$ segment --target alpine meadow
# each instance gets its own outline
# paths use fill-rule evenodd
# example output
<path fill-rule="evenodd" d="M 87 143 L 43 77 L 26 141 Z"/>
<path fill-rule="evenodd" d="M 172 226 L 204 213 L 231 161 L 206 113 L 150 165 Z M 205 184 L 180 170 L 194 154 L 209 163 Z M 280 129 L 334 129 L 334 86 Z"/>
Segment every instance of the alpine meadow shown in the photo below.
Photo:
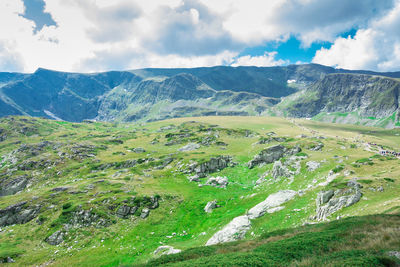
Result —
<path fill-rule="evenodd" d="M 400 0 L 306 0 L 220 0 L 152 0 L 148 1 L 126 0 L 1 0 L 0 12 L 0 264 L 7 266 L 286 266 L 400 266 L 400 33 Z"/>

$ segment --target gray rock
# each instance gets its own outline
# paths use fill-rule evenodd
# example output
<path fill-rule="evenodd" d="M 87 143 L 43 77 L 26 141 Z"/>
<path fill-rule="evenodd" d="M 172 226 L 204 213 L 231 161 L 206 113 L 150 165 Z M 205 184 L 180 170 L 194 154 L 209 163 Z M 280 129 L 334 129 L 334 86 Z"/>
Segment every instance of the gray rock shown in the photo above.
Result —
<path fill-rule="evenodd" d="M 121 218 L 127 218 L 131 213 L 130 214 L 131 209 L 132 208 L 126 205 L 122 205 L 117 209 L 116 214 L 117 216 Z"/>
<path fill-rule="evenodd" d="M 277 160 L 276 162 L 275 160 L 272 171 L 272 175 L 274 179 L 277 179 L 281 177 L 291 177 L 292 175 L 288 168 L 282 164 L 283 163 L 279 160 Z"/>
<path fill-rule="evenodd" d="M 140 215 L 140 218 L 144 219 L 148 217 L 150 212 L 151 211 L 147 208 L 143 208 L 143 209 Z"/>
<path fill-rule="evenodd" d="M 387 255 L 391 257 L 397 257 L 395 258 L 400 259 L 400 252 L 398 251 L 390 251 L 386 253 L 388 254 Z"/>
<path fill-rule="evenodd" d="M 167 255 L 180 253 L 181 251 L 180 249 L 176 249 L 171 246 L 170 246 L 164 245 L 166 246 L 160 246 L 154 251 L 154 255 L 156 256 Z"/>
<path fill-rule="evenodd" d="M 315 161 L 310 161 L 306 163 L 306 164 L 308 171 L 312 172 L 313 171 L 314 171 L 320 167 L 320 163 L 319 163 Z"/>
<path fill-rule="evenodd" d="M 247 215 L 250 219 L 254 219 L 263 216 L 269 210 L 280 206 L 286 202 L 294 198 L 297 194 L 297 192 L 292 190 L 285 190 L 274 193 L 270 195 L 262 202 L 250 209 Z M 271 210 L 271 211 L 275 212 L 277 210 Z"/>
<path fill-rule="evenodd" d="M 317 196 L 316 202 L 317 206 L 315 219 L 319 221 L 325 220 L 332 214 L 344 208 L 355 204 L 361 199 L 362 195 L 361 190 L 360 192 L 361 185 L 353 181 L 347 184 L 351 187 L 345 189 L 333 191 L 334 190 L 324 191 L 320 192 Z"/>
<path fill-rule="evenodd" d="M 222 177 L 218 176 L 216 177 L 210 177 L 207 181 L 205 185 L 207 185 L 219 188 L 226 188 L 229 182 L 228 181 L 227 177 Z"/>
<path fill-rule="evenodd" d="M 35 218 L 39 214 L 41 207 L 37 205 L 36 206 L 26 207 L 27 202 L 23 201 L 13 205 L 9 206 L 4 209 L 0 210 L 0 227 L 15 224 L 22 224 L 26 223 Z"/>
<path fill-rule="evenodd" d="M 255 183 L 256 187 L 257 186 L 265 182 L 266 181 L 265 177 L 260 177 Z"/>
<path fill-rule="evenodd" d="M 249 211 L 247 215 L 240 216 L 235 218 L 227 225 L 221 230 L 216 233 L 207 241 L 206 246 L 211 245 L 239 240 L 243 238 L 248 230 L 251 228 L 251 219 L 254 219 L 260 217 L 266 213 L 271 213 L 276 212 L 283 209 L 282 204 L 292 199 L 297 195 L 296 191 L 289 190 L 285 190 L 269 195 L 266 200 L 258 204 Z"/>
<path fill-rule="evenodd" d="M 134 148 L 132 151 L 135 153 L 143 153 L 147 151 L 143 148 L 139 147 L 138 148 Z"/>
<path fill-rule="evenodd" d="M 207 174 L 219 171 L 228 167 L 236 165 L 237 164 L 232 161 L 232 157 L 228 156 L 218 156 L 220 157 L 211 158 L 207 161 L 201 164 L 193 163 L 188 166 L 188 172 L 192 173 L 194 172 L 197 176 L 199 178 L 206 177 Z"/>
<path fill-rule="evenodd" d="M 235 218 L 227 225 L 221 230 L 216 233 L 207 241 L 206 246 L 217 244 L 221 243 L 230 242 L 242 239 L 245 235 L 247 231 L 251 228 L 251 223 L 248 216 L 247 215 L 243 215 Z"/>
<path fill-rule="evenodd" d="M 250 161 L 249 160 L 248 166 L 249 168 L 253 168 L 258 165 L 263 164 L 263 163 L 268 164 L 278 160 L 283 157 L 296 154 L 296 153 L 301 152 L 301 148 L 298 147 L 288 148 L 282 145 L 276 145 L 263 150 Z"/>
<path fill-rule="evenodd" d="M 321 151 L 324 146 L 324 144 L 322 143 L 318 143 L 316 146 L 309 148 L 309 150 L 314 151 Z M 321 138 L 319 139 L 323 139 L 325 138 Z"/>
<path fill-rule="evenodd" d="M 333 197 L 334 193 L 334 191 L 333 190 L 330 190 L 326 191 L 322 191 L 318 193 L 316 201 L 318 207 L 326 203 Z"/>
<path fill-rule="evenodd" d="M 0 182 L 0 196 L 12 195 L 17 193 L 25 189 L 28 183 L 28 177 L 26 176 L 19 176 L 13 179 L 6 179 Z"/>
<path fill-rule="evenodd" d="M 112 224 L 112 222 L 107 218 L 105 218 L 91 210 L 85 210 L 80 207 L 76 209 L 76 211 L 72 213 L 71 219 L 69 221 L 65 226 L 69 229 L 70 228 L 77 228 L 93 226 L 97 228 L 107 227 L 108 226 Z"/>
<path fill-rule="evenodd" d="M 214 209 L 218 207 L 217 202 L 218 201 L 213 200 L 215 201 L 211 201 L 207 203 L 204 209 L 205 212 L 207 213 L 211 213 L 213 210 Z"/>
<path fill-rule="evenodd" d="M 69 187 L 57 187 L 52 189 L 51 190 L 51 191 L 56 192 L 61 192 L 66 191 L 71 188 Z"/>
<path fill-rule="evenodd" d="M 196 149 L 200 148 L 200 145 L 195 143 L 190 143 L 178 149 L 178 151 L 184 152 L 196 150 Z"/>
<path fill-rule="evenodd" d="M 154 196 L 152 196 L 150 197 L 151 205 L 150 204 L 149 209 L 155 209 L 159 207 L 159 205 L 158 198 Z"/>
<path fill-rule="evenodd" d="M 54 232 L 53 234 L 48 237 L 45 241 L 51 245 L 57 245 L 63 242 L 64 240 L 64 234 L 61 230 Z"/>

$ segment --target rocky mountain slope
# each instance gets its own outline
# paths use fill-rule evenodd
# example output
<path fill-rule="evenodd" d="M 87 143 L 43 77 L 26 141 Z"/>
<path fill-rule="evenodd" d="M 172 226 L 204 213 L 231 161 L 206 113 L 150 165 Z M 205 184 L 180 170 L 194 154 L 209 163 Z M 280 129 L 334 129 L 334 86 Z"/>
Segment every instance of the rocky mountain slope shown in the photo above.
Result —
<path fill-rule="evenodd" d="M 313 117 L 318 120 L 329 122 L 337 122 L 381 126 L 389 128 L 399 126 L 398 117 L 398 87 L 400 72 L 382 73 L 337 69 L 315 64 L 306 64 L 277 67 L 226 67 L 222 66 L 206 68 L 172 69 L 146 69 L 88 74 L 68 73 L 39 69 L 34 74 L 0 73 L 0 116 L 13 115 L 22 115 L 37 116 L 61 120 L 79 122 L 86 119 L 105 121 L 151 121 L 179 117 L 219 115 L 244 116 L 258 116 L 273 115 L 303 117 Z"/>
<path fill-rule="evenodd" d="M 328 122 L 355 123 L 360 123 L 368 125 L 374 125 L 392 128 L 396 126 L 400 126 L 400 101 L 399 97 L 400 89 L 400 80 L 386 77 L 361 74 L 329 74 L 322 79 L 311 86 L 307 89 L 289 97 L 278 105 L 286 115 L 297 117 L 312 117 L 317 116 L 316 119 Z"/>
<path fill-rule="evenodd" d="M 67 266 L 120 265 L 143 265 L 154 266 L 166 263 L 182 266 L 232 266 L 298 265 L 343 264 L 343 259 L 351 266 L 392 266 L 398 262 L 399 246 L 398 216 L 400 204 L 399 158 L 390 153 L 400 151 L 400 130 L 326 124 L 305 120 L 290 120 L 274 117 L 222 117 L 218 116 L 174 119 L 141 124 L 88 122 L 76 123 L 29 117 L 12 116 L 0 119 L 0 261 L 20 266 L 33 265 Z M 201 82 L 185 74 L 181 79 L 189 79 L 197 86 L 202 86 Z M 216 91 L 202 87 L 212 98 Z M 170 91 L 165 93 L 171 100 L 176 96 Z M 156 101 L 154 97 L 145 101 Z"/>
<path fill-rule="evenodd" d="M 22 115 L 39 116 L 70 121 L 81 121 L 85 119 L 119 120 L 151 120 L 163 118 L 166 112 L 160 107 L 166 107 L 170 109 L 171 117 L 178 116 L 217 114 L 255 115 L 260 113 L 273 103 L 277 103 L 276 97 L 287 95 L 295 91 L 286 85 L 286 80 L 280 77 L 271 79 L 273 75 L 265 76 L 264 73 L 275 72 L 269 69 L 247 68 L 216 67 L 200 69 L 168 69 L 140 70 L 128 72 L 111 72 L 91 74 L 66 73 L 40 69 L 32 74 L 0 73 L 0 116 L 11 115 Z"/>

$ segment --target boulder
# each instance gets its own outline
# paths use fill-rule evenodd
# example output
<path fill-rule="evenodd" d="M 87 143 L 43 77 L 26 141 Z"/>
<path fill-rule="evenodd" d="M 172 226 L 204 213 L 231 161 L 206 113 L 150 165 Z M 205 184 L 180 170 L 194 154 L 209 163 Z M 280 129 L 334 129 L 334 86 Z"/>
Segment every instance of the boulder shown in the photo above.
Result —
<path fill-rule="evenodd" d="M 247 215 L 243 215 L 235 218 L 227 225 L 221 230 L 216 233 L 207 241 L 206 246 L 217 244 L 221 243 L 230 242 L 242 239 L 245 235 L 247 231 L 251 228 L 251 223 L 249 218 Z"/>
<path fill-rule="evenodd" d="M 164 245 L 166 246 L 160 246 L 154 251 L 154 255 L 156 256 L 167 255 L 180 253 L 181 251 L 180 249 L 176 249 L 171 246 L 170 246 Z"/>
<path fill-rule="evenodd" d="M 277 179 L 281 177 L 291 177 L 292 175 L 288 168 L 282 164 L 283 163 L 279 160 L 277 160 L 276 162 L 275 160 L 272 171 L 272 175 L 274 179 Z"/>
<path fill-rule="evenodd" d="M 301 152 L 301 148 L 299 147 L 288 148 L 282 145 L 277 145 L 273 146 L 263 150 L 258 154 L 252 160 L 248 162 L 248 166 L 249 168 L 253 168 L 261 164 L 267 164 L 272 163 L 286 156 L 293 155 L 297 153 Z"/>
<path fill-rule="evenodd" d="M 269 211 L 267 210 L 269 210 L 274 212 L 278 210 L 272 210 L 270 209 L 278 207 L 280 206 L 286 202 L 294 198 L 297 194 L 297 192 L 292 190 L 285 190 L 274 193 L 270 195 L 262 202 L 250 209 L 247 215 L 250 219 L 253 219 L 258 218 L 262 216 L 266 213 Z"/>
<path fill-rule="evenodd" d="M 45 241 L 51 245 L 57 245 L 63 242 L 64 240 L 64 234 L 61 230 L 55 232 L 47 238 L 46 239 Z"/>
<path fill-rule="evenodd" d="M 309 146 L 309 150 L 314 151 L 321 151 L 324 146 L 324 145 L 323 143 L 319 143 L 314 146 L 313 144 L 310 148 Z"/>
<path fill-rule="evenodd" d="M 159 207 L 158 197 L 154 196 L 151 196 L 150 199 L 151 205 L 149 205 L 149 209 L 155 209 Z"/>
<path fill-rule="evenodd" d="M 199 164 L 197 163 L 193 163 L 188 166 L 188 172 L 196 174 L 198 178 L 206 177 L 207 174 L 219 171 L 228 167 L 236 165 L 237 164 L 232 161 L 232 157 L 228 156 L 218 156 L 207 161 Z"/>
<path fill-rule="evenodd" d="M 390 251 L 386 253 L 388 254 L 387 255 L 391 257 L 397 257 L 395 258 L 400 259 L 400 252 L 398 251 Z"/>
<path fill-rule="evenodd" d="M 195 143 L 190 143 L 178 149 L 178 151 L 183 152 L 192 151 L 197 149 L 200 148 L 200 145 Z"/>
<path fill-rule="evenodd" d="M 312 172 L 313 171 L 314 171 L 320 167 L 320 163 L 319 163 L 315 161 L 310 161 L 306 163 L 306 164 L 308 171 Z"/>
<path fill-rule="evenodd" d="M 143 208 L 143 209 L 140 215 L 140 218 L 144 219 L 148 217 L 150 212 L 151 211 L 147 208 Z"/>
<path fill-rule="evenodd" d="M 213 200 L 215 201 L 212 201 L 208 202 L 204 208 L 204 211 L 207 213 L 211 213 L 213 210 L 214 209 L 218 207 L 217 202 L 218 201 Z"/>
<path fill-rule="evenodd" d="M 138 148 L 134 148 L 132 151 L 132 152 L 137 153 L 143 153 L 147 151 L 143 148 L 139 147 Z"/>
<path fill-rule="evenodd" d="M 226 188 L 229 182 L 228 181 L 227 177 L 222 177 L 218 176 L 216 177 L 210 177 L 207 181 L 205 185 L 207 185 L 219 188 Z"/>
<path fill-rule="evenodd" d="M 126 205 L 122 205 L 117 209 L 116 214 L 117 216 L 121 218 L 127 218 L 131 213 L 130 214 L 131 209 L 132 208 Z"/>
<path fill-rule="evenodd" d="M 332 214 L 344 208 L 355 204 L 361 199 L 362 195 L 360 188 L 361 188 L 361 185 L 351 180 L 348 184 L 349 188 L 338 190 L 333 191 L 333 190 L 319 192 L 317 196 L 316 203 L 317 206 L 315 219 L 319 221 L 325 220 Z"/>

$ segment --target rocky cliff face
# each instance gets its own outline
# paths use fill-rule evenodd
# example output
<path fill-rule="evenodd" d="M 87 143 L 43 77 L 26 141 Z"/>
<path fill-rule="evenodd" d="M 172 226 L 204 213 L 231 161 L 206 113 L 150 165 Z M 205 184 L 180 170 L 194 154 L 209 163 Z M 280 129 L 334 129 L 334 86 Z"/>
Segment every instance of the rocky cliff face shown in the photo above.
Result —
<path fill-rule="evenodd" d="M 400 82 L 395 79 L 384 77 L 361 74 L 330 74 L 296 97 L 290 100 L 292 102 L 284 109 L 290 116 L 299 117 L 313 117 L 320 113 L 326 113 L 339 112 L 343 116 L 347 116 L 347 113 L 355 112 L 359 118 L 381 119 L 395 115 L 394 121 L 398 121 L 398 115 L 400 103 L 399 97 L 400 87 Z M 352 117 L 353 121 L 358 119 Z"/>

